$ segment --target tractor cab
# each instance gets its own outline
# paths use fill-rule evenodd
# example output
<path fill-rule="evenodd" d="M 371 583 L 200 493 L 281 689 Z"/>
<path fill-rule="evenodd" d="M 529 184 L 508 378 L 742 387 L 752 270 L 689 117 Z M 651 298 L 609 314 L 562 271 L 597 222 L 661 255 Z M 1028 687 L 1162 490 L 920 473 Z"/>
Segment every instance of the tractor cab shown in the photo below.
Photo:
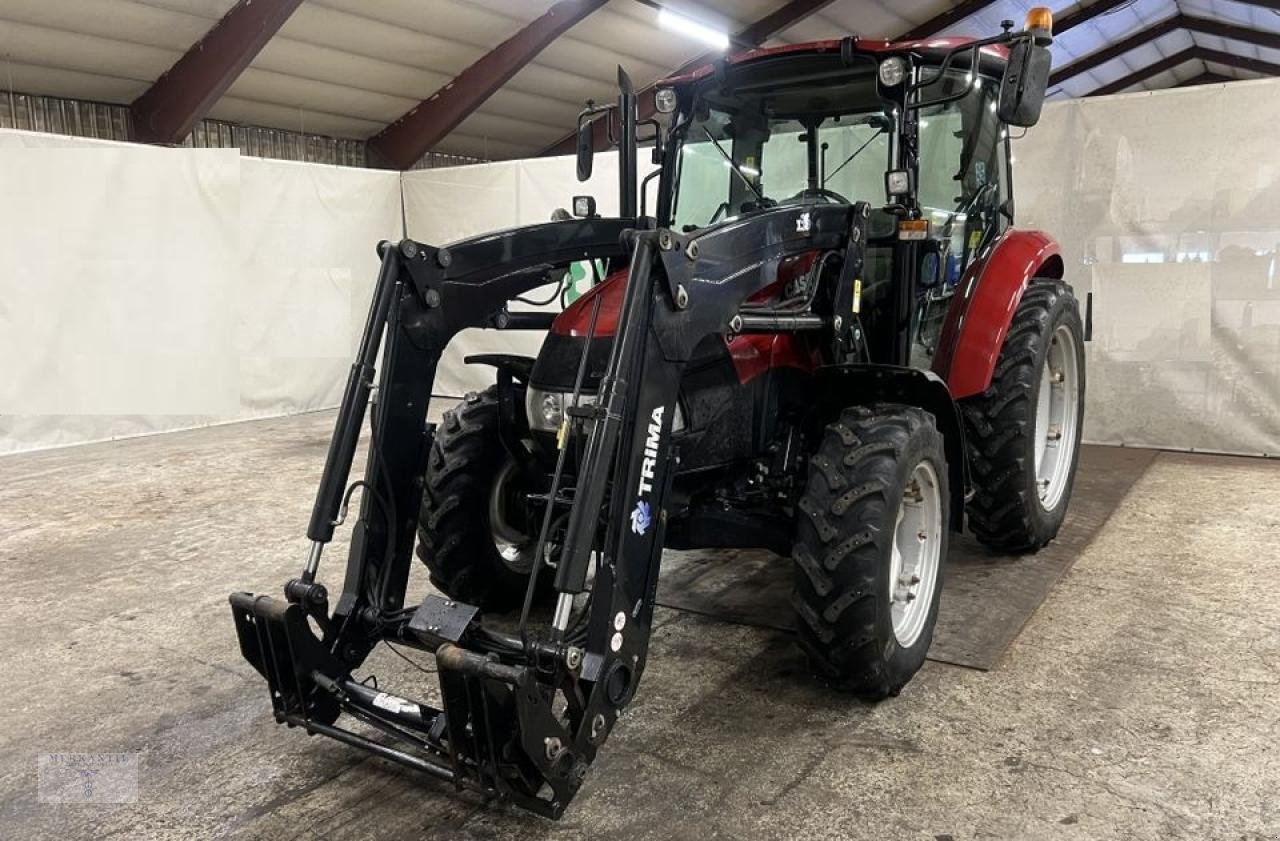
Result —
<path fill-rule="evenodd" d="M 653 205 L 647 189 L 640 198 L 640 217 L 652 205 L 655 225 L 693 234 L 780 206 L 867 203 L 871 210 L 862 275 L 854 302 L 869 355 L 928 370 L 936 352 L 950 297 L 979 254 L 996 242 L 1013 220 L 1010 126 L 1028 126 L 1038 119 L 1048 68 L 1048 26 L 1031 40 L 1006 43 L 956 38 L 897 43 L 853 37 L 748 51 L 657 83 L 653 107 L 666 124 L 654 121 L 655 160 L 662 161 Z M 909 286 L 910 331 L 904 335 L 884 299 Z M 591 145 L 579 141 L 579 172 L 590 172 Z M 579 137 L 589 134 L 589 123 L 582 118 Z M 796 289 L 780 283 L 780 296 Z M 586 119 L 602 109 L 588 109 Z"/>
<path fill-rule="evenodd" d="M 770 446 L 777 434 L 777 392 L 813 388 L 807 377 L 823 365 L 843 363 L 889 364 L 944 373 L 951 355 L 939 352 L 952 299 L 965 275 L 1012 223 L 1010 127 L 1037 120 L 1048 69 L 1048 25 L 1019 39 L 950 39 L 897 43 L 850 37 L 746 52 L 659 82 L 652 93 L 655 118 L 638 124 L 652 128 L 653 156 L 660 166 L 635 193 L 636 122 L 624 118 L 619 129 L 621 216 L 637 218 L 637 226 L 667 229 L 692 237 L 739 225 L 781 208 L 866 207 L 866 241 L 857 243 L 858 276 L 842 278 L 848 253 L 816 249 L 757 268 L 768 280 L 724 335 L 703 340 L 676 408 L 677 430 L 699 440 L 686 443 L 685 463 L 694 469 L 722 465 Z M 533 367 L 525 395 L 529 428 L 548 437 L 560 427 L 596 298 L 604 318 L 595 327 L 585 385 L 588 395 L 596 391 L 611 348 L 629 271 L 621 260 L 596 286 L 556 318 Z M 579 178 L 592 172 L 592 120 L 638 110 L 630 81 L 621 71 L 618 106 L 590 106 L 579 116 Z M 733 430 L 755 430 L 754 440 L 740 441 Z M 579 196 L 574 204 L 592 207 L 595 201 Z M 732 329 L 738 322 L 758 329 Z"/>
<path fill-rule="evenodd" d="M 670 224 L 688 233 L 765 209 L 785 205 L 867 202 L 871 209 L 859 304 L 870 344 L 887 349 L 893 341 L 893 324 L 880 323 L 881 299 L 891 294 L 898 272 L 915 274 L 916 303 L 909 362 L 916 367 L 929 367 L 949 297 L 979 250 L 996 239 L 1011 219 L 1009 134 L 996 109 L 1006 55 L 984 53 L 976 66 L 941 66 L 946 54 L 935 48 L 925 53 L 878 44 L 862 50 L 856 40 L 843 51 L 838 42 L 762 55 L 734 66 L 719 79 L 713 73 L 672 85 L 683 110 L 674 113 L 669 177 L 664 169 L 658 205 Z M 920 92 L 935 103 L 906 108 L 907 73 L 924 81 Z M 898 264 L 909 252 L 896 246 L 902 236 L 918 237 L 911 267 Z"/>

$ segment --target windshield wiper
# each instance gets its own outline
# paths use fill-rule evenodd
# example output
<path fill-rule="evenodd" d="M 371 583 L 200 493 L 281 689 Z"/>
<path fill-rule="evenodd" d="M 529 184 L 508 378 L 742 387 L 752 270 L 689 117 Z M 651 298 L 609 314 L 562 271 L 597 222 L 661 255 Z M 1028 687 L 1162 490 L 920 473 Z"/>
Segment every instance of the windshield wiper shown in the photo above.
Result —
<path fill-rule="evenodd" d="M 712 135 L 705 126 L 700 126 L 700 129 L 713 144 L 733 170 L 743 182 L 755 194 L 762 205 L 768 201 L 764 195 L 759 189 L 744 173 L 739 166 Z"/>
<path fill-rule="evenodd" d="M 869 144 L 883 133 L 885 129 L 880 129 L 874 134 L 857 149 L 843 162 L 833 171 L 825 176 L 822 183 L 823 188 L 836 174 L 859 155 Z"/>

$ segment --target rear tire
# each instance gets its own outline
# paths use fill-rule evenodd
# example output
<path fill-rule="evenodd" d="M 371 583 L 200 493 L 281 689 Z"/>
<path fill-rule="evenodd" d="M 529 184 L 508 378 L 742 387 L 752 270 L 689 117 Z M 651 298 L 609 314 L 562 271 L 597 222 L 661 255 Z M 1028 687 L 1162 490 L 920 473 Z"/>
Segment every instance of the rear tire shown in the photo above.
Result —
<path fill-rule="evenodd" d="M 806 487 L 800 501 L 794 557 L 795 585 L 793 597 L 799 641 L 817 674 L 867 700 L 896 695 L 922 665 L 932 639 L 941 587 L 941 566 L 947 555 L 949 512 L 948 472 L 943 440 L 932 415 L 919 408 L 896 405 L 846 408 L 837 422 L 828 426 L 818 452 L 812 457 Z M 913 541 L 919 541 L 916 583 L 907 559 Z"/>
<path fill-rule="evenodd" d="M 417 555 L 429 570 L 432 583 L 444 594 L 487 611 L 508 612 L 522 604 L 534 549 L 531 538 L 525 545 L 511 544 L 503 546 L 511 557 L 504 558 L 495 536 L 512 533 L 510 526 L 494 526 L 492 499 L 496 482 L 509 473 L 510 458 L 499 437 L 497 388 L 492 386 L 479 394 L 471 393 L 458 406 L 445 412 L 434 436 L 425 477 L 425 490 L 419 520 Z M 542 574 L 543 584 L 552 576 Z"/>
<path fill-rule="evenodd" d="M 1076 472 L 1084 408 L 1085 377 L 1083 333 L 1077 300 L 1070 286 L 1060 280 L 1037 279 L 1027 288 L 1011 322 L 989 387 L 981 394 L 961 401 L 974 496 L 968 506 L 969 526 L 979 541 L 994 551 L 1011 552 L 1037 551 L 1056 537 L 1065 517 Z M 1054 401 L 1070 398 L 1069 389 L 1074 389 L 1073 403 L 1065 406 Z M 1050 406 L 1058 409 L 1056 421 L 1046 413 Z M 1071 381 L 1054 381 L 1059 374 Z"/>

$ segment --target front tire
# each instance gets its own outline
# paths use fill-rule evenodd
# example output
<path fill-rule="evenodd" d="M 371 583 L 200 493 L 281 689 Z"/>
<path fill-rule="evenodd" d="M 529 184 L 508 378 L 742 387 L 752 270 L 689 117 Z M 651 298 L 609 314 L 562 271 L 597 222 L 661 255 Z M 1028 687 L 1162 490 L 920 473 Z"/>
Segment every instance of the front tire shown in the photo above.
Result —
<path fill-rule="evenodd" d="M 846 408 L 838 421 L 827 427 L 822 443 L 811 461 L 805 491 L 801 498 L 794 551 L 795 585 L 793 597 L 799 640 L 817 674 L 868 700 L 896 695 L 922 665 L 932 640 L 941 586 L 941 566 L 947 555 L 950 493 L 944 443 L 932 415 L 919 408 L 897 405 Z"/>
<path fill-rule="evenodd" d="M 498 428 L 498 398 L 496 386 L 477 394 L 472 392 L 458 406 L 446 412 L 434 436 L 425 477 L 425 490 L 419 519 L 417 555 L 430 571 L 431 581 L 443 594 L 488 611 L 508 612 L 522 604 L 536 543 L 511 524 L 516 493 L 507 491 L 507 483 L 515 480 L 514 463 L 502 444 Z M 551 577 L 543 574 L 541 585 Z"/>
<path fill-rule="evenodd" d="M 983 394 L 961 401 L 974 495 L 968 507 L 970 529 L 984 546 L 1000 552 L 1037 551 L 1056 537 L 1065 518 L 1077 466 L 1084 411 L 1085 375 L 1083 333 L 1078 304 L 1070 285 L 1058 280 L 1038 279 L 1025 291 L 1002 347 L 990 385 Z"/>

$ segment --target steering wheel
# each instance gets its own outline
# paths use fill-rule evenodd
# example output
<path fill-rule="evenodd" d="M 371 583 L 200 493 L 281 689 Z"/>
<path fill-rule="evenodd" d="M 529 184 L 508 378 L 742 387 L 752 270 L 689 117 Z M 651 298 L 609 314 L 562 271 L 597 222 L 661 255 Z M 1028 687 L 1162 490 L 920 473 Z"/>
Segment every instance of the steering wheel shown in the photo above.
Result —
<path fill-rule="evenodd" d="M 821 198 L 832 204 L 853 204 L 848 199 L 836 192 L 825 188 L 807 188 L 784 200 L 782 203 L 788 203 L 799 202 L 809 198 Z"/>

